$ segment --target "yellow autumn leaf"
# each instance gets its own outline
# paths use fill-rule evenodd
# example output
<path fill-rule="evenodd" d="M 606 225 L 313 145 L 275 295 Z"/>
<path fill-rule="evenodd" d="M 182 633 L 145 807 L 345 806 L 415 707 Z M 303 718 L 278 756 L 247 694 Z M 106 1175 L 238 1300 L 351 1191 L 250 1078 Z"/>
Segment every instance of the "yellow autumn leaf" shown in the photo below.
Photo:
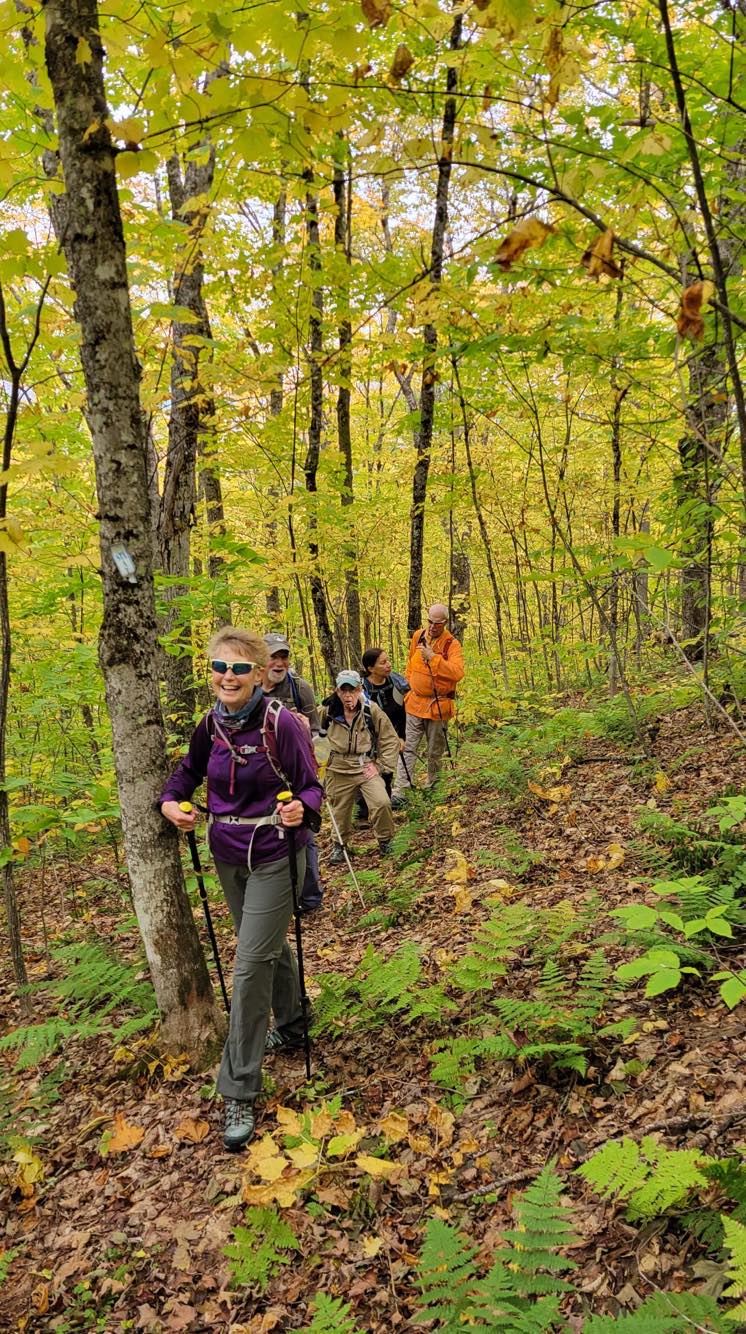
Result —
<path fill-rule="evenodd" d="M 440 1185 L 450 1184 L 452 1177 L 451 1171 L 445 1170 L 436 1172 L 431 1172 L 428 1176 L 428 1196 L 431 1198 L 438 1197 L 440 1193 Z"/>
<path fill-rule="evenodd" d="M 431 1101 L 427 1119 L 429 1125 L 434 1129 L 441 1145 L 446 1146 L 452 1142 L 454 1133 L 455 1117 L 451 1112 Z"/>
<path fill-rule="evenodd" d="M 659 771 L 655 773 L 654 780 L 654 784 L 656 791 L 663 795 L 671 786 L 670 780 L 664 772 Z"/>
<path fill-rule="evenodd" d="M 428 1135 L 410 1132 L 406 1139 L 410 1148 L 415 1152 L 421 1154 L 426 1154 L 431 1152 L 433 1147 Z"/>
<path fill-rule="evenodd" d="M 506 880 L 499 878 L 488 880 L 488 884 L 495 892 L 496 896 L 502 899 L 510 899 L 516 892 L 515 887 L 510 885 Z"/>
<path fill-rule="evenodd" d="M 293 1110 L 283 1106 L 279 1106 L 276 1111 L 276 1117 L 278 1125 L 287 1135 L 302 1135 L 302 1118 Z"/>
<path fill-rule="evenodd" d="M 24 541 L 24 531 L 21 524 L 14 516 L 10 515 L 5 518 L 5 531 L 12 542 L 17 546 L 22 546 Z"/>
<path fill-rule="evenodd" d="M 613 258 L 614 234 L 613 229 L 607 228 L 584 253 L 581 261 L 586 268 L 589 276 L 597 282 L 600 275 L 618 279 L 622 277 L 622 272 Z"/>
<path fill-rule="evenodd" d="M 371 1259 L 378 1255 L 383 1245 L 382 1238 L 370 1236 L 362 1239 L 362 1250 L 365 1257 Z"/>
<path fill-rule="evenodd" d="M 307 1168 L 317 1163 L 318 1159 L 318 1151 L 316 1147 L 308 1143 L 304 1143 L 287 1151 L 287 1156 L 296 1168 Z"/>
<path fill-rule="evenodd" d="M 15 1183 L 17 1187 L 32 1186 L 38 1181 L 42 1180 L 45 1174 L 45 1168 L 43 1163 L 30 1146 L 22 1146 L 13 1153 L 13 1160 L 17 1167 L 15 1178 Z"/>
<path fill-rule="evenodd" d="M 560 803 L 569 800 L 572 790 L 569 784 L 558 785 L 550 788 L 544 788 L 530 780 L 527 785 L 530 791 L 539 797 L 540 799 L 550 803 Z"/>
<path fill-rule="evenodd" d="M 282 1208 L 290 1208 L 295 1202 L 298 1194 L 314 1176 L 313 1172 L 307 1170 L 296 1172 L 274 1182 L 264 1185 L 244 1185 L 242 1192 L 242 1199 L 248 1204 L 260 1206 L 270 1206 L 275 1204 Z"/>
<path fill-rule="evenodd" d="M 585 868 L 590 874 L 595 874 L 606 868 L 606 858 L 599 856 L 589 855 L 585 861 Z"/>
<path fill-rule="evenodd" d="M 114 1128 L 109 1134 L 104 1136 L 105 1143 L 101 1150 L 107 1154 L 128 1152 L 138 1146 L 144 1137 L 145 1132 L 144 1128 L 136 1124 L 128 1123 L 122 1113 L 116 1113 L 114 1120 Z"/>
<path fill-rule="evenodd" d="M 473 893 L 465 886 L 456 886 L 451 892 L 454 898 L 454 905 L 457 913 L 461 913 L 468 912 L 473 905 Z"/>
<path fill-rule="evenodd" d="M 389 1180 L 395 1175 L 403 1171 L 402 1165 L 361 1153 L 355 1160 L 356 1164 L 361 1170 L 375 1179 Z"/>
<path fill-rule="evenodd" d="M 206 1139 L 210 1132 L 210 1127 L 208 1122 L 204 1120 L 196 1120 L 190 1117 L 185 1117 L 176 1128 L 174 1133 L 180 1139 L 197 1144 Z"/>
<path fill-rule="evenodd" d="M 451 865 L 444 873 L 444 879 L 452 883 L 459 884 L 466 884 L 469 877 L 469 870 L 466 858 L 460 850 L 455 848 L 450 848 L 445 851 L 447 856 L 451 861 Z"/>
<path fill-rule="evenodd" d="M 334 1128 L 339 1135 L 351 1135 L 356 1133 L 358 1129 L 357 1124 L 353 1115 L 350 1111 L 345 1109 L 340 1112 L 334 1121 Z"/>
<path fill-rule="evenodd" d="M 31 846 L 29 839 L 23 836 L 14 841 L 14 846 L 18 852 L 25 856 L 29 853 Z"/>
<path fill-rule="evenodd" d="M 409 1126 L 407 1118 L 395 1112 L 389 1112 L 387 1116 L 381 1119 L 378 1124 L 379 1131 L 384 1134 L 391 1143 L 396 1143 L 406 1138 L 409 1130 Z"/>
<path fill-rule="evenodd" d="M 75 58 L 75 64 L 80 65 L 89 64 L 92 60 L 92 50 L 90 44 L 84 37 L 80 37 L 77 42 Z"/>
<path fill-rule="evenodd" d="M 625 859 L 625 849 L 618 843 L 612 842 L 608 846 L 606 852 L 606 869 L 611 870 L 616 869 L 622 865 Z"/>
<path fill-rule="evenodd" d="M 325 1109 L 313 1116 L 311 1122 L 311 1133 L 314 1139 L 319 1140 L 327 1136 L 334 1127 L 334 1120 Z"/>

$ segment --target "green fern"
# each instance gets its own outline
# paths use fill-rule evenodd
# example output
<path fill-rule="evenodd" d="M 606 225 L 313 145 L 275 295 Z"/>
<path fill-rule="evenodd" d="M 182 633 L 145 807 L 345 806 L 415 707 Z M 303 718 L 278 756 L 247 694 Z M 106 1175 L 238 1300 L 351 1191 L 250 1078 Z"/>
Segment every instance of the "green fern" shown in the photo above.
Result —
<path fill-rule="evenodd" d="M 33 989 L 59 1002 L 61 1012 L 44 1022 L 17 1029 L 0 1039 L 0 1050 L 16 1050 L 19 1054 L 15 1065 L 19 1070 L 37 1067 L 67 1042 L 105 1035 L 113 1042 L 121 1043 L 135 1032 L 151 1026 L 157 1020 L 157 1009 L 151 983 L 139 976 L 138 969 L 96 944 L 77 943 L 52 949 L 53 958 L 63 969 L 62 977 L 41 983 Z M 132 1010 L 128 1017 L 113 1019 L 114 1011 Z"/>
<path fill-rule="evenodd" d="M 312 1304 L 314 1313 L 310 1325 L 302 1327 L 300 1334 L 360 1334 L 359 1330 L 351 1316 L 351 1306 L 340 1299 L 328 1296 L 319 1292 L 315 1297 Z"/>
<path fill-rule="evenodd" d="M 644 1301 L 634 1312 L 611 1316 L 594 1316 L 584 1323 L 583 1334 L 612 1334 L 621 1327 L 623 1334 L 691 1334 L 694 1329 L 705 1330 L 712 1334 L 719 1334 L 730 1329 L 712 1298 L 690 1293 L 657 1293 Z"/>
<path fill-rule="evenodd" d="M 300 1249 L 298 1240 L 289 1226 L 273 1208 L 248 1208 L 243 1225 L 234 1228 L 234 1240 L 222 1251 L 228 1260 L 232 1283 L 236 1286 L 252 1286 L 263 1292 L 272 1277 L 282 1265 L 290 1263 L 288 1251 Z"/>
<path fill-rule="evenodd" d="M 486 1334 L 498 1331 L 538 1331 L 554 1329 L 560 1319 L 559 1300 L 571 1288 L 562 1275 L 576 1268 L 573 1262 L 559 1255 L 559 1250 L 576 1240 L 569 1222 L 569 1211 L 561 1204 L 562 1182 L 549 1165 L 515 1203 L 515 1227 L 504 1234 L 508 1244 L 496 1252 L 493 1265 L 485 1276 L 477 1277 L 475 1263 L 476 1250 L 469 1241 L 454 1228 L 435 1218 L 428 1225 L 419 1267 L 419 1282 L 424 1302 L 413 1323 L 437 1322 L 436 1327 L 446 1334 L 460 1334 L 465 1327 Z"/>
<path fill-rule="evenodd" d="M 746 1301 L 742 1300 L 746 1295 L 746 1225 L 733 1218 L 724 1216 L 722 1220 L 726 1247 L 730 1254 L 727 1276 L 730 1286 L 723 1291 L 723 1297 L 739 1299 L 737 1306 L 728 1310 L 726 1314 L 728 1319 L 741 1321 L 746 1320 Z"/>
<path fill-rule="evenodd" d="M 673 1207 L 685 1203 L 693 1191 L 708 1184 L 705 1170 L 712 1161 L 695 1150 L 668 1150 L 652 1136 L 645 1136 L 639 1145 L 626 1137 L 619 1141 L 609 1141 L 577 1171 L 602 1197 L 627 1201 L 628 1214 L 631 1220 L 657 1217 Z"/>
<path fill-rule="evenodd" d="M 414 1323 L 439 1322 L 437 1327 L 447 1334 L 462 1334 L 471 1294 L 476 1278 L 475 1247 L 454 1228 L 436 1217 L 428 1223 L 418 1269 L 418 1281 L 422 1297 L 422 1306 L 414 1318 Z"/>

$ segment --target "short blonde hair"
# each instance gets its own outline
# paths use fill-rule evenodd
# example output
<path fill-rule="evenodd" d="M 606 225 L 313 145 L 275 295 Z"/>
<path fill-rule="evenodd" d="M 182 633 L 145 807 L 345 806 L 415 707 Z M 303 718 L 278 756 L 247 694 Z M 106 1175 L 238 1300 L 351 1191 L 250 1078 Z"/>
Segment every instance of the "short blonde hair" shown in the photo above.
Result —
<path fill-rule="evenodd" d="M 209 641 L 207 649 L 207 658 L 211 659 L 218 656 L 218 650 L 226 646 L 238 651 L 247 659 L 261 666 L 266 666 L 269 660 L 269 650 L 262 637 L 247 630 L 229 625 L 225 625 L 216 631 Z"/>

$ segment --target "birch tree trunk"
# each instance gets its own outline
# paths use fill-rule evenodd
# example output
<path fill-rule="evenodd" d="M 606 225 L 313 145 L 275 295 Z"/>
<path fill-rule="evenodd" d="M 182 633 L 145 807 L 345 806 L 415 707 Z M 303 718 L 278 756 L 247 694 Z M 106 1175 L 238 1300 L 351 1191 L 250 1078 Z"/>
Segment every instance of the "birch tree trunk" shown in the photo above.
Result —
<path fill-rule="evenodd" d="M 166 773 L 165 739 L 156 672 L 157 649 L 146 426 L 139 399 L 140 369 L 135 354 L 123 234 L 103 78 L 103 50 L 99 33 L 96 0 L 46 0 L 45 60 L 53 92 L 67 207 L 63 246 L 76 298 L 75 314 L 81 330 L 81 359 L 87 394 L 86 417 L 92 438 L 99 510 L 103 605 L 99 650 L 111 723 L 126 856 L 135 907 L 161 1015 L 164 1043 L 200 1059 L 210 1055 L 223 1029 L 185 889 L 176 831 L 161 818 L 154 802 Z"/>

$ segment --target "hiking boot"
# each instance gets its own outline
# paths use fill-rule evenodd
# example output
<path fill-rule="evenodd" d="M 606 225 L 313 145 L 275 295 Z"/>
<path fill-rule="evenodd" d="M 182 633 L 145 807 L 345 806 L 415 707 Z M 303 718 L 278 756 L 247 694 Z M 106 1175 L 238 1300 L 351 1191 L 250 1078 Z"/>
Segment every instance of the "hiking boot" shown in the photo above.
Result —
<path fill-rule="evenodd" d="M 335 843 L 330 856 L 330 864 L 334 865 L 343 864 L 345 861 L 345 855 L 343 845 Z"/>
<path fill-rule="evenodd" d="M 323 905 L 323 900 L 320 899 L 316 902 L 309 903 L 301 901 L 299 905 L 299 911 L 301 916 L 307 916 L 319 910 Z"/>
<path fill-rule="evenodd" d="M 384 856 L 390 854 L 393 849 L 393 840 L 391 839 L 379 841 L 379 855 Z"/>
<path fill-rule="evenodd" d="M 400 810 L 406 808 L 407 803 L 406 798 L 402 795 L 396 794 L 391 797 L 391 806 L 393 810 Z"/>
<path fill-rule="evenodd" d="M 276 1028 L 268 1030 L 265 1040 L 265 1053 L 272 1053 L 279 1050 L 290 1051 L 296 1051 L 304 1048 L 304 1039 L 302 1035 L 289 1035 Z"/>
<path fill-rule="evenodd" d="M 255 1130 L 255 1120 L 253 1110 L 253 1103 L 249 1101 L 226 1098 L 223 1142 L 225 1149 L 231 1152 L 237 1152 L 247 1145 L 254 1136 Z"/>

